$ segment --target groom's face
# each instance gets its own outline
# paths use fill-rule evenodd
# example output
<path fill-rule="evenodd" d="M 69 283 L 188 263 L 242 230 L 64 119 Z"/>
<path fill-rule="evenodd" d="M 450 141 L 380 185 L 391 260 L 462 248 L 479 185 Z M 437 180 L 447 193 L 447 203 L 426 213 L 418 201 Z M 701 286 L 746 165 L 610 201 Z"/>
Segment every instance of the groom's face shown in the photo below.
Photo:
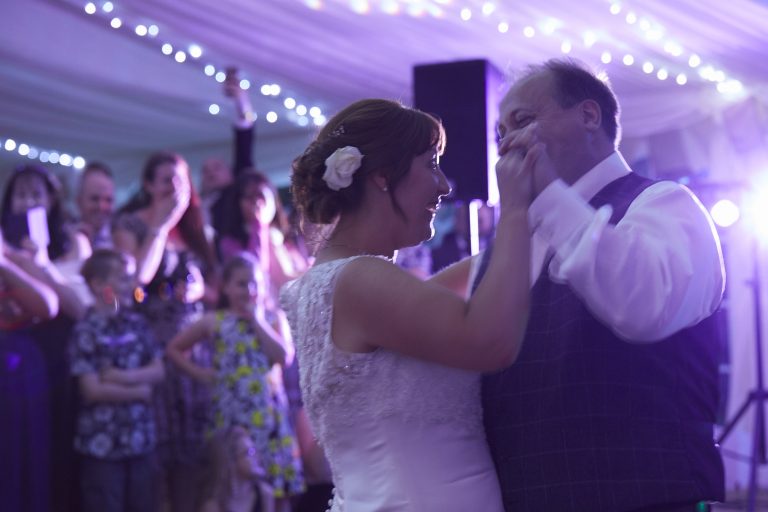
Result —
<path fill-rule="evenodd" d="M 543 142 L 559 176 L 567 179 L 573 163 L 574 156 L 579 154 L 584 147 L 584 141 L 580 136 L 583 132 L 579 126 L 578 113 L 579 109 L 574 107 L 562 108 L 554 98 L 554 85 L 550 76 L 543 72 L 521 80 L 513 85 L 500 104 L 499 134 L 503 137 L 514 134 L 535 123 L 534 127 L 536 136 L 532 143 Z"/>

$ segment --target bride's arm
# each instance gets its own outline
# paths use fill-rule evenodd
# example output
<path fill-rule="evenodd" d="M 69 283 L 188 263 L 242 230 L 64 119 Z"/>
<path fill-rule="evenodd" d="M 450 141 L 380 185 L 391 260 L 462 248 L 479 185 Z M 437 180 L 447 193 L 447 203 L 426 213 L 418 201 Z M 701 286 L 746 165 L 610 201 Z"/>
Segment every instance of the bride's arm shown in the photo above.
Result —
<path fill-rule="evenodd" d="M 496 370 L 507 366 L 515 360 L 521 344 L 526 324 L 529 304 L 529 235 L 526 210 L 521 208 L 503 213 L 499 223 L 494 249 L 487 271 L 476 291 L 468 301 L 441 285 L 419 280 L 388 262 L 375 258 L 360 258 L 349 263 L 340 273 L 334 296 L 334 317 L 332 327 L 332 340 L 342 349 L 359 352 L 381 347 L 450 366 L 482 371 Z M 461 262 L 457 272 L 465 273 L 469 262 Z"/>
<path fill-rule="evenodd" d="M 446 267 L 430 277 L 427 281 L 452 291 L 461 297 L 466 297 L 470 283 L 469 280 L 471 273 L 472 265 L 479 260 L 479 255 L 465 258 Z"/>

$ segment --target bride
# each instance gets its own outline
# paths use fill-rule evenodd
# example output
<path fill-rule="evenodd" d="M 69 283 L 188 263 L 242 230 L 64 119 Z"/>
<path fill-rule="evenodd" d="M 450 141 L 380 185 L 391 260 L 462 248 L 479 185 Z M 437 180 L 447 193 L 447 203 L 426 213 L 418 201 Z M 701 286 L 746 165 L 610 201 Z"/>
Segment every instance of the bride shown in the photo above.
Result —
<path fill-rule="evenodd" d="M 442 126 L 434 117 L 392 101 L 371 99 L 355 102 L 334 116 L 293 166 L 292 187 L 293 201 L 306 222 L 334 225 L 313 266 L 304 276 L 285 286 L 281 298 L 289 318 L 300 361 L 302 393 L 313 429 L 329 460 L 336 486 L 332 512 L 402 511 L 503 511 L 498 483 L 483 433 L 479 392 L 479 372 L 502 369 L 516 360 L 528 316 L 529 236 L 526 211 L 530 201 L 530 170 L 536 154 L 505 153 L 496 168 L 502 204 L 495 246 L 487 270 L 474 295 L 466 299 L 470 260 L 460 262 L 424 282 L 392 264 L 397 250 L 432 238 L 434 214 L 450 188 L 438 162 L 446 141 Z"/>

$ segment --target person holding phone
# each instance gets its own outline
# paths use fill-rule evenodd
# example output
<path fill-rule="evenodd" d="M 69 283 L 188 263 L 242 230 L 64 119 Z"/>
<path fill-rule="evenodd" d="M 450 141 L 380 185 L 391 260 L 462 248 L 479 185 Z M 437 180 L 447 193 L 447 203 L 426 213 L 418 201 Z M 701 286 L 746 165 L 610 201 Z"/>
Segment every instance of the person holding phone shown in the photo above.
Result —
<path fill-rule="evenodd" d="M 51 505 L 48 479 L 40 477 L 47 474 L 51 464 L 49 447 L 50 427 L 45 361 L 39 348 L 30 335 L 30 327 L 34 322 L 51 319 L 58 313 L 58 300 L 53 290 L 30 276 L 6 257 L 7 249 L 0 235 L 0 416 L 2 423 L 0 438 L 0 460 L 4 469 L 4 477 L 0 479 L 0 500 L 5 510 L 23 510 L 33 512 L 47 512 Z"/>
<path fill-rule="evenodd" d="M 17 168 L 8 181 L 4 192 L 0 216 L 0 222 L 8 248 L 8 257 L 29 274 L 54 289 L 59 297 L 62 313 L 73 319 L 81 318 L 89 301 L 87 290 L 84 283 L 76 276 L 82 263 L 91 253 L 90 244 L 85 236 L 75 231 L 65 213 L 62 203 L 60 182 L 49 170 L 41 166 L 28 165 Z"/>
<path fill-rule="evenodd" d="M 40 385 L 48 407 L 45 413 L 50 420 L 50 433 L 48 445 L 51 461 L 52 502 L 57 504 L 62 512 L 72 510 L 67 506 L 74 500 L 75 476 L 75 455 L 71 444 L 74 433 L 75 387 L 69 374 L 67 356 L 67 342 L 75 321 L 83 315 L 89 302 L 87 287 L 78 272 L 82 263 L 90 254 L 90 245 L 86 237 L 77 232 L 64 211 L 59 181 L 49 169 L 36 165 L 24 165 L 15 169 L 7 181 L 0 210 L 0 222 L 7 245 L 6 257 L 27 274 L 56 292 L 59 304 L 59 314 L 52 318 L 32 324 L 27 331 L 39 348 L 44 362 L 45 378 Z"/>

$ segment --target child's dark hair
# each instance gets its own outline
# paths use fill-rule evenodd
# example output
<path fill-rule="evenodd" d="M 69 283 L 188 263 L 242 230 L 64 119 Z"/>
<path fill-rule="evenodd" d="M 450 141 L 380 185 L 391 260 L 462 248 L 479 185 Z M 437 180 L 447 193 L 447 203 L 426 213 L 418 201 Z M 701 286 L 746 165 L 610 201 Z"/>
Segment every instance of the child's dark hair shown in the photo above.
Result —
<path fill-rule="evenodd" d="M 89 284 L 94 280 L 106 280 L 116 268 L 123 268 L 131 263 L 132 259 L 131 256 L 117 250 L 105 248 L 95 249 L 92 254 L 84 263 L 81 269 L 81 274 L 85 281 Z"/>

